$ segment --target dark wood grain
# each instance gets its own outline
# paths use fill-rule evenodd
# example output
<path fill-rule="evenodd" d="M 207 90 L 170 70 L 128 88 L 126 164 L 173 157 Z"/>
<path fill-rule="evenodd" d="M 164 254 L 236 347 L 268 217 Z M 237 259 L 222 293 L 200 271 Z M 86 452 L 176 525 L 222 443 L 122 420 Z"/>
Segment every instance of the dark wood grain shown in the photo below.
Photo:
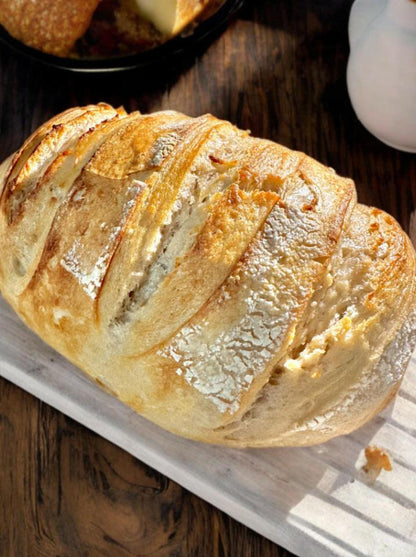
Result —
<path fill-rule="evenodd" d="M 253 134 L 269 138 L 308 153 L 344 174 L 355 178 L 360 200 L 391 212 L 411 234 L 415 233 L 416 175 L 416 157 L 387 148 L 368 133 L 356 119 L 347 96 L 345 74 L 348 53 L 347 22 L 351 1 L 256 0 L 248 3 L 223 34 L 191 56 L 177 61 L 168 68 L 103 76 L 65 74 L 23 60 L 2 47 L 0 53 L 0 159 L 10 154 L 34 128 L 53 114 L 70 106 L 102 100 L 145 112 L 167 108 L 177 109 L 193 115 L 210 112 L 251 130 Z M 286 556 L 287 552 L 249 530 L 111 444 L 0 378 L 0 556 L 165 556 Z"/>

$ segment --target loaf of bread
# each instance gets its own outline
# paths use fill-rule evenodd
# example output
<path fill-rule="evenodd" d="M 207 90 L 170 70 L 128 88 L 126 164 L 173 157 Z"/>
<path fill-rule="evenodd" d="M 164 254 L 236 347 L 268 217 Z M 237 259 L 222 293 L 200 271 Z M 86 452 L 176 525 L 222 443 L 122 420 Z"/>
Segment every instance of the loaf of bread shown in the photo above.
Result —
<path fill-rule="evenodd" d="M 210 115 L 193 118 L 171 111 L 143 115 L 102 104 L 69 110 L 44 124 L 0 168 L 0 287 L 2 294 L 29 327 L 105 389 L 144 416 L 170 431 L 192 439 L 235 446 L 311 445 L 355 430 L 380 411 L 397 391 L 416 340 L 415 254 L 409 239 L 392 217 L 377 209 L 357 204 L 354 184 L 307 156 L 266 140 L 258 139 Z"/>

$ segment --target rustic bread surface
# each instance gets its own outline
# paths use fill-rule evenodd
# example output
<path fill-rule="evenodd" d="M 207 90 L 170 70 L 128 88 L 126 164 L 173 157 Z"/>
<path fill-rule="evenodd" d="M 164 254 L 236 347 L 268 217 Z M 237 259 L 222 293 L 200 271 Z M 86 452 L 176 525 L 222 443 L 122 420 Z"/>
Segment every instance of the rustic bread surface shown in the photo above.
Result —
<path fill-rule="evenodd" d="M 409 240 L 393 218 L 379 210 L 356 204 L 355 184 L 303 154 L 257 138 L 209 115 L 193 118 L 171 111 L 144 115 L 102 105 L 71 109 L 45 124 L 27 140 L 19 152 L 0 167 L 0 288 L 5 298 L 36 333 L 113 394 L 146 417 L 173 432 L 193 439 L 236 446 L 306 445 L 321 442 L 357 428 L 383 408 L 397 390 L 415 341 L 415 255 Z"/>
<path fill-rule="evenodd" d="M 15 38 L 29 46 L 50 54 L 61 56 L 67 55 L 76 41 L 86 32 L 94 12 L 98 5 L 100 0 L 11 0 L 0 0 L 0 24 Z"/>

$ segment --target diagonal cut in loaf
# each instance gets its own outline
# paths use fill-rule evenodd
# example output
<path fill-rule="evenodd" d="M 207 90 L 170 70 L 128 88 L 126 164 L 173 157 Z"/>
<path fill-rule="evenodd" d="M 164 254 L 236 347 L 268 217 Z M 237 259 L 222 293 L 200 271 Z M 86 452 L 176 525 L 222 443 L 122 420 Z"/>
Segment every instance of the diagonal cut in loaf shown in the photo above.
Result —
<path fill-rule="evenodd" d="M 235 446 L 311 445 L 354 430 L 378 413 L 397 391 L 416 340 L 415 253 L 407 236 L 393 218 L 377 209 L 357 204 L 354 184 L 307 156 L 266 140 L 258 139 L 210 115 L 193 118 L 171 111 L 143 115 L 101 104 L 71 109 L 44 124 L 0 168 L 0 286 L 2 294 L 29 327 L 102 386 L 144 416 L 172 432 L 192 439 Z"/>

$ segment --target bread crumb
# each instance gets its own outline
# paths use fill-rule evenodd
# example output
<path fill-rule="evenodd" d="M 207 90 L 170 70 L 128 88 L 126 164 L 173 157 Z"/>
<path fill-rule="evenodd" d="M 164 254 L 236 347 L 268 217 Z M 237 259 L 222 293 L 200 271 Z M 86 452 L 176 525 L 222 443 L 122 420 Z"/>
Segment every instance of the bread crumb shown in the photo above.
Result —
<path fill-rule="evenodd" d="M 367 474 L 368 478 L 374 481 L 379 475 L 382 469 L 388 471 L 392 471 L 392 466 L 390 458 L 386 451 L 374 445 L 368 445 L 365 450 L 365 457 L 367 461 L 365 465 L 361 469 Z"/>

